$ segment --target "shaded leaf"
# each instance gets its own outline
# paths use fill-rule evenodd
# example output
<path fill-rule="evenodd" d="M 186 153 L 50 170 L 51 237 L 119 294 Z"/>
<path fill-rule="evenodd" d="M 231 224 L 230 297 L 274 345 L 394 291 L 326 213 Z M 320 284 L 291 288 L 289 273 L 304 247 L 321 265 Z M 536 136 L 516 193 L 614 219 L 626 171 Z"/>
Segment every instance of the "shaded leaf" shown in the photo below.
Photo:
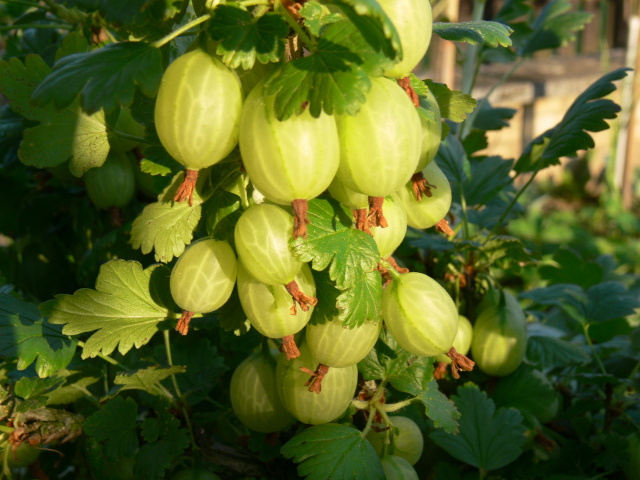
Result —
<path fill-rule="evenodd" d="M 473 121 L 473 128 L 484 130 L 499 130 L 509 126 L 508 120 L 510 120 L 518 110 L 505 107 L 493 107 L 488 101 L 484 101 L 481 105 Z"/>
<path fill-rule="evenodd" d="M 299 463 L 298 472 L 300 476 L 305 476 L 309 480 L 348 479 L 359 480 L 378 480 L 384 478 L 384 473 L 379 458 L 371 444 L 355 428 L 344 425 L 330 423 L 313 426 L 295 436 L 282 447 L 281 451 L 285 458 L 292 458 L 294 462 Z"/>
<path fill-rule="evenodd" d="M 109 393 L 112 397 L 123 391 L 130 390 L 141 390 L 154 395 L 165 395 L 158 387 L 161 381 L 172 375 L 185 372 L 187 367 L 174 365 L 170 367 L 164 368 L 154 366 L 134 371 L 117 374 L 114 379 L 114 386 Z"/>
<path fill-rule="evenodd" d="M 495 404 L 476 385 L 468 384 L 458 388 L 457 395 L 451 396 L 461 415 L 459 423 L 460 435 L 453 435 L 440 430 L 429 433 L 434 442 L 444 449 L 455 458 L 482 470 L 494 470 L 507 465 L 515 460 L 520 456 L 525 440 L 526 427 L 522 423 L 523 417 L 517 410 L 503 408 L 496 410 Z"/>
<path fill-rule="evenodd" d="M 133 455 L 138 447 L 138 439 L 136 430 L 137 404 L 132 398 L 117 397 L 104 404 L 100 410 L 86 418 L 83 428 L 84 433 L 92 437 L 97 441 L 105 443 L 104 451 L 108 460 L 115 461 L 121 457 Z"/>
<path fill-rule="evenodd" d="M 421 391 L 417 397 L 426 409 L 425 413 L 433 422 L 435 427 L 441 429 L 449 434 L 457 434 L 459 431 L 459 422 L 456 420 L 460 419 L 462 413 L 458 411 L 457 406 L 439 390 L 437 381 L 432 376 L 425 389 Z"/>
<path fill-rule="evenodd" d="M 25 412 L 43 407 L 47 404 L 48 398 L 48 394 L 61 384 L 64 380 L 57 377 L 51 377 L 43 379 L 39 378 L 33 378 L 23 377 L 16 382 L 14 390 L 15 395 L 24 399 L 15 409 L 19 412 Z"/>
<path fill-rule="evenodd" d="M 67 366 L 72 360 L 76 347 L 76 342 L 63 335 L 61 327 L 49 324 L 40 313 L 36 305 L 22 301 L 9 294 L 0 293 L 0 355 L 6 359 L 17 359 L 17 370 L 24 370 L 35 361 L 35 368 L 39 377 L 44 378 Z"/>
<path fill-rule="evenodd" d="M 558 401 L 558 394 L 550 383 L 545 381 L 543 373 L 528 365 L 521 364 L 516 371 L 505 377 L 500 377 L 496 383 L 492 397 L 497 407 L 512 407 L 522 411 L 526 411 L 537 417 L 543 416 L 552 406 L 554 402 Z"/>
<path fill-rule="evenodd" d="M 593 261 L 583 260 L 578 253 L 565 247 L 562 247 L 554 254 L 553 259 L 556 265 L 542 265 L 537 269 L 542 279 L 547 280 L 550 284 L 567 283 L 574 283 L 584 288 L 588 288 L 603 281 L 604 277 L 604 270 L 598 263 Z"/>
<path fill-rule="evenodd" d="M 590 360 L 589 355 L 579 346 L 564 340 L 548 336 L 543 336 L 535 335 L 528 338 L 526 357 L 528 361 L 534 364 L 539 365 L 543 368 L 547 368 L 562 367 L 573 364 L 587 364 Z"/>
<path fill-rule="evenodd" d="M 559 158 L 563 156 L 575 156 L 578 150 L 586 150 L 594 147 L 594 142 L 591 136 L 586 132 L 597 132 L 610 128 L 605 119 L 614 119 L 621 108 L 611 100 L 602 98 L 616 90 L 616 86 L 612 82 L 624 78 L 627 74 L 628 69 L 620 68 L 603 76 L 595 82 L 576 99 L 558 124 L 537 137 L 527 146 L 513 169 L 519 173 L 529 172 L 559 163 Z"/>
<path fill-rule="evenodd" d="M 118 103 L 127 106 L 132 103 L 136 84 L 144 94 L 151 97 L 157 93 L 162 75 L 162 56 L 159 49 L 142 42 L 120 42 L 86 53 L 79 53 L 67 56 L 56 62 L 52 71 L 38 86 L 32 97 L 40 105 L 46 105 L 52 102 L 58 108 L 67 107 L 81 91 L 81 103 L 86 112 L 93 113 L 103 108 L 108 111 L 115 109 Z"/>
<path fill-rule="evenodd" d="M 513 160 L 506 160 L 498 156 L 490 156 L 479 159 L 473 159 L 470 161 L 471 173 L 470 178 L 464 182 L 464 195 L 468 206 L 482 205 L 486 204 L 495 196 L 513 183 L 510 174 L 513 164 Z"/>
<path fill-rule="evenodd" d="M 305 2 L 299 13 L 304 20 L 304 24 L 313 35 L 320 36 L 323 28 L 342 19 L 344 17 L 339 13 L 331 13 L 327 7 L 314 0 Z"/>

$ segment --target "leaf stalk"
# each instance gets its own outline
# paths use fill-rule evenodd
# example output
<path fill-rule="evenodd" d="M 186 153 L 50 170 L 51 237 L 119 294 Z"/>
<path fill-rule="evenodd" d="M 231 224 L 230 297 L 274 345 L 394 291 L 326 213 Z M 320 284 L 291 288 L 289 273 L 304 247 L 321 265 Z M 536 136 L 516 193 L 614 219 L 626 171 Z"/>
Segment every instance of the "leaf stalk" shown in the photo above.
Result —
<path fill-rule="evenodd" d="M 201 24 L 207 21 L 211 18 L 211 14 L 207 13 L 197 18 L 177 29 L 173 31 L 169 34 L 154 42 L 150 45 L 156 48 L 160 48 L 185 32 L 196 26 Z"/>

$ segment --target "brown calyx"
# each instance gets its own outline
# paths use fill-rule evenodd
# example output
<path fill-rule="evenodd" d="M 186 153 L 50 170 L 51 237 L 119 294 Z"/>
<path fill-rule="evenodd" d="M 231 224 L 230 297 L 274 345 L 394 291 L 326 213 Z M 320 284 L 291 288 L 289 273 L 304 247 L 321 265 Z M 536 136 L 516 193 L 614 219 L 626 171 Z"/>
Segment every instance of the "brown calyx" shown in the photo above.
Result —
<path fill-rule="evenodd" d="M 442 380 L 446 374 L 448 363 L 444 362 L 438 362 L 435 369 L 434 374 L 434 378 L 437 380 Z"/>
<path fill-rule="evenodd" d="M 140 147 L 138 146 L 133 149 L 132 148 L 132 152 L 135 156 L 139 163 L 140 162 L 145 158 L 145 157 Z"/>
<path fill-rule="evenodd" d="M 398 273 L 403 274 L 409 273 L 409 269 L 408 268 L 400 267 L 392 256 L 388 256 L 387 260 L 391 265 Z"/>
<path fill-rule="evenodd" d="M 294 213 L 294 219 L 293 238 L 295 239 L 299 237 L 306 239 L 307 237 L 307 226 L 310 222 L 307 216 L 308 209 L 308 205 L 307 200 L 301 199 L 297 199 L 292 201 L 292 206 Z"/>
<path fill-rule="evenodd" d="M 178 322 L 175 328 L 176 331 L 183 335 L 187 335 L 190 321 L 194 314 L 194 312 L 184 311 Z"/>
<path fill-rule="evenodd" d="M 411 179 L 414 195 L 417 201 L 421 200 L 423 193 L 427 198 L 432 196 L 431 188 L 438 188 L 434 185 L 430 184 L 424 177 L 423 172 L 418 172 L 413 175 Z"/>
<path fill-rule="evenodd" d="M 121 227 L 123 224 L 123 216 L 122 212 L 120 208 L 115 206 L 113 206 L 109 208 L 109 215 L 112 226 L 117 227 Z"/>
<path fill-rule="evenodd" d="M 295 280 L 285 285 L 285 287 L 293 299 L 293 305 L 290 310 L 290 315 L 296 315 L 297 311 L 296 302 L 299 304 L 303 311 L 308 311 L 310 306 L 315 306 L 318 302 L 318 298 L 307 295 L 300 290 L 299 286 Z"/>
<path fill-rule="evenodd" d="M 353 214 L 356 221 L 356 228 L 366 233 L 371 234 L 369 226 L 368 217 L 368 208 L 363 208 L 361 209 L 354 209 Z"/>
<path fill-rule="evenodd" d="M 312 376 L 304 385 L 309 387 L 309 392 L 313 392 L 318 394 L 322 391 L 321 384 L 323 379 L 328 372 L 329 371 L 329 367 L 322 364 L 319 364 L 316 370 L 313 372 L 305 367 L 300 367 L 300 370 Z"/>
<path fill-rule="evenodd" d="M 375 394 L 377 390 L 375 389 L 368 389 L 366 383 L 363 387 L 359 392 L 357 398 L 361 401 L 369 401 Z M 384 420 L 378 409 L 375 409 L 374 419 L 374 423 L 383 424 Z M 383 406 L 386 402 L 386 398 L 385 396 L 386 392 L 383 392 L 381 396 L 378 398 L 377 403 Z M 366 420 L 368 419 L 370 410 L 366 409 L 362 410 Z"/>
<path fill-rule="evenodd" d="M 389 225 L 383 214 L 383 205 L 384 197 L 369 197 L 369 213 L 368 218 L 370 227 L 378 227 L 385 228 Z"/>
<path fill-rule="evenodd" d="M 418 95 L 412 87 L 411 84 L 410 75 L 405 77 L 397 80 L 398 85 L 405 91 L 416 108 L 420 107 L 419 106 L 419 99 Z"/>
<path fill-rule="evenodd" d="M 384 267 L 379 263 L 378 264 L 375 269 L 376 270 L 380 272 L 383 282 L 383 286 L 382 284 L 383 289 L 394 279 L 389 271 L 389 270 Z"/>
<path fill-rule="evenodd" d="M 538 427 L 536 427 L 536 432 L 535 441 L 542 446 L 547 453 L 551 452 L 556 446 L 556 442 L 552 439 L 546 437 Z"/>
<path fill-rule="evenodd" d="M 446 354 L 452 361 L 451 365 L 452 375 L 455 379 L 460 379 L 459 370 L 468 371 L 472 371 L 475 364 L 474 362 L 464 355 L 458 353 L 454 347 L 452 346 L 450 350 Z"/>
<path fill-rule="evenodd" d="M 188 199 L 189 206 L 193 206 L 193 193 L 195 189 L 199 170 L 195 170 L 185 169 L 185 177 L 183 181 L 179 187 L 174 197 L 174 201 L 180 203 L 186 199 Z"/>
<path fill-rule="evenodd" d="M 39 462 L 39 459 L 35 459 L 37 460 L 32 464 L 28 466 L 28 469 L 32 477 L 38 480 L 49 480 L 49 478 L 45 472 L 42 469 Z"/>
<path fill-rule="evenodd" d="M 286 355 L 288 360 L 291 360 L 300 356 L 300 352 L 296 344 L 294 339 L 294 335 L 289 335 L 281 338 L 282 342 L 281 349 Z"/>
<path fill-rule="evenodd" d="M 437 230 L 444 233 L 448 236 L 454 236 L 455 234 L 454 232 L 449 225 L 448 221 L 444 218 L 435 225 L 436 230 Z"/>
<path fill-rule="evenodd" d="M 295 2 L 291 0 L 282 0 L 282 4 L 293 18 L 298 22 L 301 18 L 299 13 L 302 7 L 302 5 L 306 0 L 299 2 Z"/>

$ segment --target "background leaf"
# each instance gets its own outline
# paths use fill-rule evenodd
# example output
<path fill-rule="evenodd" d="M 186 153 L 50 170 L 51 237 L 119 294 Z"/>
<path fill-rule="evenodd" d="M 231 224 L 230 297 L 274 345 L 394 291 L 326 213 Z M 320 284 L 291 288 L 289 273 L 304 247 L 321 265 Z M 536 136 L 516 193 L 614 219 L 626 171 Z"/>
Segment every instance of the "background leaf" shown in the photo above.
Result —
<path fill-rule="evenodd" d="M 476 21 L 456 23 L 449 23 L 435 22 L 433 25 L 433 33 L 438 35 L 444 39 L 459 42 L 466 42 L 473 45 L 479 44 L 491 47 L 496 47 L 499 45 L 505 47 L 511 46 L 512 42 L 509 36 L 513 31 L 509 26 L 497 22 L 480 20 L 482 21 Z"/>
<path fill-rule="evenodd" d="M 175 365 L 167 368 L 162 368 L 154 366 L 134 371 L 117 374 L 114 379 L 114 388 L 111 389 L 110 396 L 114 396 L 123 391 L 130 390 L 141 390 L 154 395 L 165 395 L 159 387 L 160 382 L 172 375 L 185 372 L 186 370 L 184 366 Z"/>
<path fill-rule="evenodd" d="M 47 377 L 64 368 L 71 362 L 76 348 L 76 340 L 71 340 L 61 332 L 62 328 L 50 324 L 42 317 L 36 305 L 22 301 L 8 294 L 0 293 L 0 355 L 6 359 L 17 359 L 17 370 L 24 370 L 35 361 L 35 368 L 38 376 L 42 378 Z"/>
<path fill-rule="evenodd" d="M 112 461 L 117 461 L 120 457 L 134 454 L 138 446 L 136 419 L 137 415 L 137 403 L 131 398 L 118 397 L 109 401 L 97 412 L 86 418 L 83 428 L 84 433 L 98 441 L 106 443 L 104 451 L 107 458 Z"/>
<path fill-rule="evenodd" d="M 458 388 L 457 395 L 451 396 L 461 415 L 459 423 L 460 435 L 454 435 L 441 431 L 434 431 L 429 435 L 433 440 L 455 458 L 483 470 L 495 470 L 511 463 L 520 456 L 525 440 L 524 434 L 527 428 L 522 425 L 522 415 L 517 410 L 501 408 L 497 412 L 494 402 L 486 397 L 485 393 L 480 391 L 476 385 L 467 384 Z"/>
<path fill-rule="evenodd" d="M 441 116 L 454 122 L 459 123 L 465 120 L 467 116 L 476 108 L 477 102 L 474 98 L 457 90 L 451 90 L 447 85 L 434 82 L 428 79 L 423 81 L 429 89 L 436 99 L 439 107 Z"/>

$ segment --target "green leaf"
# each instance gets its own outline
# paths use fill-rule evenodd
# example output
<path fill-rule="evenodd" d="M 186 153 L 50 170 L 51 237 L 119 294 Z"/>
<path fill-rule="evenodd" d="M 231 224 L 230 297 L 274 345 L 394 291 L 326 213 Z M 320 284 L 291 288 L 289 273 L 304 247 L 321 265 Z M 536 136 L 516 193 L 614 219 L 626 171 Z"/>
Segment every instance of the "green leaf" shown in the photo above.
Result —
<path fill-rule="evenodd" d="M 194 193 L 192 207 L 187 202 L 177 203 L 173 201 L 176 192 L 184 178 L 184 171 L 176 175 L 169 187 L 160 196 L 158 202 L 148 204 L 133 222 L 131 230 L 131 243 L 134 249 L 141 249 L 142 253 L 146 254 L 154 251 L 156 261 L 167 263 L 182 253 L 193 238 L 193 233 L 201 219 L 203 198 L 199 194 L 206 180 L 206 175 L 199 175 Z"/>
<path fill-rule="evenodd" d="M 594 147 L 594 142 L 592 138 L 587 132 L 597 132 L 610 128 L 605 119 L 614 119 L 621 108 L 611 100 L 602 98 L 616 90 L 616 86 L 612 82 L 624 78 L 627 74 L 628 69 L 620 68 L 603 76 L 595 82 L 576 99 L 564 116 L 560 123 L 534 139 L 527 147 L 513 169 L 519 173 L 530 172 L 553 165 L 559 164 L 559 158 L 563 156 L 576 156 L 578 150 L 586 150 Z M 538 162 L 543 162 L 539 167 Z"/>
<path fill-rule="evenodd" d="M 274 110 L 278 120 L 284 120 L 294 114 L 301 114 L 307 107 L 312 116 L 318 118 L 322 111 L 328 114 L 356 114 L 365 99 L 365 93 L 371 89 L 371 82 L 364 68 L 366 63 L 353 45 L 361 42 L 362 37 L 350 22 L 344 20 L 328 26 L 319 39 L 317 46 L 311 55 L 290 61 L 272 75 L 265 85 L 265 94 L 276 95 Z"/>
<path fill-rule="evenodd" d="M 522 423 L 523 417 L 517 410 L 502 408 L 496 411 L 496 406 L 476 385 L 468 384 L 458 388 L 457 395 L 451 396 L 460 412 L 460 435 L 454 435 L 441 431 L 430 432 L 430 437 L 435 443 L 457 459 L 482 470 L 494 470 L 510 464 L 520 456 L 525 440 L 526 427 Z"/>
<path fill-rule="evenodd" d="M 74 403 L 84 396 L 88 393 L 88 387 L 102 380 L 99 369 L 95 373 L 96 376 L 88 375 L 85 368 L 83 371 L 77 370 L 72 371 L 66 370 L 61 370 L 57 372 L 57 378 L 64 378 L 64 384 L 60 387 L 51 392 L 48 396 L 47 405 L 62 405 Z"/>
<path fill-rule="evenodd" d="M 285 458 L 293 458 L 294 462 L 299 463 L 298 474 L 307 477 L 307 480 L 348 479 L 357 480 L 379 480 L 384 478 L 384 473 L 379 459 L 372 445 L 354 428 L 344 425 L 330 423 L 321 425 L 313 426 L 295 436 L 282 447 L 281 451 Z"/>
<path fill-rule="evenodd" d="M 32 410 L 43 407 L 47 404 L 48 398 L 48 394 L 61 384 L 64 380 L 57 377 L 51 377 L 43 379 L 39 378 L 33 378 L 23 377 L 16 382 L 14 393 L 19 397 L 21 397 L 25 400 L 17 406 L 16 410 L 23 413 Z"/>
<path fill-rule="evenodd" d="M 29 120 L 40 122 L 42 124 L 25 130 L 18 154 L 20 159 L 24 164 L 41 168 L 57 166 L 71 158 L 69 169 L 75 176 L 80 176 L 90 168 L 102 166 L 109 150 L 104 114 L 100 111 L 90 116 L 82 112 L 74 97 L 63 109 L 59 110 L 51 106 L 39 108 L 32 104 L 31 97 L 38 84 L 46 77 L 50 70 L 40 56 L 28 55 L 24 64 L 15 57 L 8 62 L 0 62 L 0 90 L 9 100 L 12 109 Z"/>
<path fill-rule="evenodd" d="M 344 17 L 339 13 L 331 13 L 327 7 L 314 0 L 306 1 L 299 13 L 304 20 L 305 27 L 315 36 L 320 36 L 324 27 L 342 19 Z"/>
<path fill-rule="evenodd" d="M 433 33 L 438 35 L 444 39 L 459 42 L 466 42 L 473 45 L 478 44 L 494 48 L 500 46 L 507 47 L 512 45 L 512 41 L 509 37 L 514 30 L 508 26 L 497 22 L 480 20 L 482 21 L 476 21 L 456 23 L 447 23 L 437 22 L 433 23 Z"/>
<path fill-rule="evenodd" d="M 336 303 L 336 307 L 340 310 L 339 318 L 345 327 L 354 327 L 362 325 L 364 320 L 370 320 L 374 322 L 380 321 L 381 318 L 382 280 L 378 271 L 372 271 L 357 276 L 352 286 L 338 296 Z"/>
<path fill-rule="evenodd" d="M 177 174 L 183 167 L 175 161 L 161 145 L 152 145 L 144 150 L 144 154 L 145 156 L 140 163 L 140 168 L 143 173 L 148 173 L 152 175 L 160 175 L 164 176 Z"/>
<path fill-rule="evenodd" d="M 236 224 L 243 212 L 240 197 L 234 194 L 224 190 L 218 190 L 202 205 L 202 214 L 208 235 L 219 240 L 228 240 L 233 246 L 234 242 L 234 232 Z"/>
<path fill-rule="evenodd" d="M 50 322 L 54 324 L 64 324 L 63 335 L 76 335 L 97 330 L 86 342 L 83 349 L 82 358 L 94 357 L 100 354 L 109 355 L 117 346 L 120 353 L 125 354 L 134 346 L 139 348 L 149 342 L 151 338 L 158 330 L 158 325 L 171 314 L 158 295 L 158 289 L 166 288 L 169 281 L 170 271 L 166 266 L 154 265 L 144 270 L 137 261 L 113 260 L 102 265 L 96 283 L 96 289 L 80 289 L 72 295 L 57 295 Z"/>
<path fill-rule="evenodd" d="M 85 434 L 100 442 L 105 442 L 105 456 L 111 461 L 117 461 L 120 457 L 133 455 L 138 447 L 137 427 L 136 423 L 137 411 L 137 403 L 131 398 L 118 397 L 109 401 L 97 412 L 86 418 L 83 429 Z"/>
<path fill-rule="evenodd" d="M 275 13 L 267 13 L 258 17 L 253 17 L 251 13 L 233 4 L 222 4 L 215 7 L 208 29 L 209 34 L 213 40 L 219 42 L 216 53 L 221 56 L 224 63 L 231 68 L 236 69 L 241 66 L 246 70 L 251 69 L 256 60 L 263 63 L 280 61 L 284 53 L 284 40 L 290 30 L 283 17 Z"/>
<path fill-rule="evenodd" d="M 526 357 L 529 362 L 533 364 L 538 365 L 545 369 L 557 367 L 562 367 L 574 364 L 582 365 L 588 363 L 590 359 L 589 355 L 579 346 L 564 340 L 548 336 L 535 335 L 528 337 Z"/>
<path fill-rule="evenodd" d="M 359 31 L 369 44 L 377 51 L 382 51 L 387 58 L 392 59 L 402 60 L 402 49 L 401 44 L 397 30 L 380 5 L 374 0 L 325 0 L 323 4 L 332 4 L 340 7 L 341 12 L 348 17 L 351 22 Z"/>
<path fill-rule="evenodd" d="M 395 389 L 416 396 L 426 409 L 426 415 L 433 421 L 436 428 L 442 428 L 446 431 L 452 433 L 457 432 L 457 420 L 460 416 L 452 402 L 438 390 L 438 385 L 433 376 L 434 369 L 432 360 L 424 357 L 417 357 L 402 348 L 388 331 L 383 330 L 375 346 L 369 353 L 358 365 L 358 369 L 366 380 L 388 380 Z"/>
<path fill-rule="evenodd" d="M 505 377 L 500 377 L 496 383 L 492 397 L 497 407 L 512 407 L 522 411 L 526 411 L 538 417 L 544 414 L 558 399 L 558 394 L 550 383 L 546 383 L 541 376 L 544 375 L 529 365 L 521 364 L 516 371 Z"/>
<path fill-rule="evenodd" d="M 543 280 L 547 280 L 549 284 L 568 283 L 574 283 L 579 285 L 584 288 L 588 288 L 603 281 L 604 279 L 604 270 L 597 262 L 584 259 L 576 252 L 565 247 L 561 247 L 553 256 L 554 264 L 541 265 L 538 269 L 538 273 Z"/>
<path fill-rule="evenodd" d="M 437 100 L 441 116 L 454 122 L 459 123 L 465 120 L 470 113 L 476 108 L 477 102 L 474 98 L 457 90 L 451 90 L 447 85 L 434 82 L 428 79 L 423 81 Z"/>
<path fill-rule="evenodd" d="M 505 121 L 511 119 L 518 110 L 505 107 L 492 107 L 489 101 L 484 101 L 473 121 L 473 127 L 482 130 L 500 130 L 509 126 L 509 122 Z"/>
<path fill-rule="evenodd" d="M 154 395 L 165 395 L 159 387 L 160 382 L 172 375 L 186 372 L 186 367 L 177 365 L 165 368 L 154 366 L 129 372 L 121 373 L 117 374 L 114 380 L 114 386 L 109 393 L 110 396 L 114 396 L 126 390 L 141 390 Z"/>
<path fill-rule="evenodd" d="M 584 29 L 585 25 L 591 21 L 594 14 L 582 11 L 575 12 L 568 12 L 573 8 L 571 4 L 568 0 L 553 0 L 546 5 L 535 20 L 531 25 L 532 32 L 523 44 L 518 50 L 519 56 L 528 56 L 539 50 L 548 49 L 554 49 L 568 44 L 576 39 L 575 32 Z"/>
<path fill-rule="evenodd" d="M 442 141 L 438 151 L 434 160 L 449 180 L 453 189 L 459 187 L 455 184 L 461 184 L 465 182 L 469 175 L 470 171 L 470 166 L 461 142 L 455 135 L 448 135 L 446 139 Z"/>
<path fill-rule="evenodd" d="M 32 98 L 40 105 L 46 105 L 52 101 L 57 108 L 62 108 L 71 104 L 80 92 L 82 105 L 86 112 L 93 113 L 103 108 L 108 111 L 115 109 L 118 103 L 127 106 L 133 102 L 135 85 L 146 95 L 152 98 L 157 93 L 162 75 L 162 55 L 159 49 L 142 42 L 120 42 L 86 53 L 80 53 L 67 56 L 56 62 L 52 71 L 36 89 Z"/>
<path fill-rule="evenodd" d="M 304 262 L 312 262 L 312 268 L 320 272 L 329 266 L 329 274 L 337 289 L 344 291 L 338 299 L 337 307 L 346 309 L 342 314 L 349 322 L 349 326 L 360 326 L 367 320 L 374 322 L 380 321 L 380 289 L 377 283 L 382 281 L 374 279 L 373 274 L 379 260 L 379 254 L 376 245 L 371 236 L 352 227 L 350 212 L 338 202 L 332 199 L 318 197 L 308 202 L 308 217 L 310 221 L 307 238 L 300 238 L 290 241 L 290 251 Z M 352 311 L 353 306 L 347 309 L 346 302 L 353 300 L 359 295 L 359 303 Z"/>
<path fill-rule="evenodd" d="M 24 370 L 35 361 L 35 368 L 38 376 L 42 378 L 47 377 L 64 368 L 71 362 L 76 348 L 76 342 L 63 335 L 60 327 L 49 324 L 41 315 L 36 305 L 22 301 L 9 294 L 0 293 L 0 356 L 6 359 L 17 359 L 16 369 Z"/>
<path fill-rule="evenodd" d="M 424 406 L 426 415 L 432 420 L 435 428 L 440 428 L 449 434 L 457 434 L 459 430 L 459 424 L 457 420 L 461 417 L 462 413 L 458 411 L 457 406 L 439 390 L 437 381 L 431 377 L 426 387 L 417 397 Z"/>
<path fill-rule="evenodd" d="M 217 347 L 206 338 L 200 337 L 195 340 L 191 338 L 182 337 L 171 340 L 171 349 L 174 363 L 180 365 L 188 365 L 186 371 L 175 377 L 183 395 L 188 394 L 189 402 L 192 406 L 207 399 L 207 395 L 216 385 L 228 370 L 224 357 L 219 354 Z M 160 358 L 166 364 L 166 350 L 163 345 L 158 345 L 155 350 L 156 358 Z"/>
<path fill-rule="evenodd" d="M 480 250 L 483 255 L 485 264 L 493 266 L 498 262 L 504 259 L 515 262 L 526 262 L 531 263 L 534 259 L 533 254 L 525 247 L 521 240 L 516 237 L 506 236 L 496 236 L 481 246 Z"/>
<path fill-rule="evenodd" d="M 482 158 L 474 158 L 470 160 L 470 177 L 464 182 L 463 186 L 465 199 L 468 206 L 484 205 L 501 192 L 512 184 L 513 181 L 510 174 L 514 161 L 510 159 L 506 160 L 498 156 L 489 156 Z"/>
<path fill-rule="evenodd" d="M 316 287 L 316 296 L 318 302 L 313 311 L 310 322 L 314 324 L 322 324 L 333 319 L 340 314 L 336 304 L 341 292 L 335 286 L 335 282 L 332 281 L 329 274 L 329 268 L 321 271 L 312 270 L 313 275 Z"/>

